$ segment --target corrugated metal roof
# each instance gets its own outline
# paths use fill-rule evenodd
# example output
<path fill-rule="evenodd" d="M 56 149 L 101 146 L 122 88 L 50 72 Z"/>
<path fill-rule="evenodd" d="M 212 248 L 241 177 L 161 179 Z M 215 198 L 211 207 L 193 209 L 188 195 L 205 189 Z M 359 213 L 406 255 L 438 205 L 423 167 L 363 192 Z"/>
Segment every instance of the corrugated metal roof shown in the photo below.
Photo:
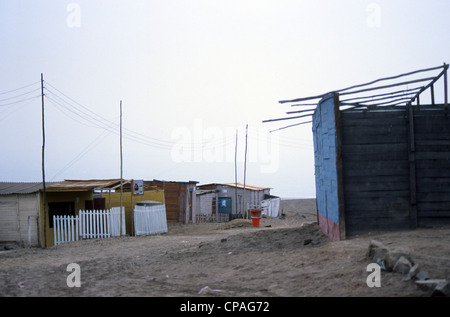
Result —
<path fill-rule="evenodd" d="M 29 194 L 39 192 L 42 188 L 42 182 L 0 182 L 0 195 L 23 194 Z M 47 184 L 51 185 L 56 183 L 53 182 L 51 183 L 45 183 L 47 188 Z"/>
<path fill-rule="evenodd" d="M 66 180 L 62 182 L 56 183 L 50 186 L 46 187 L 46 191 L 52 192 L 65 191 L 88 191 L 96 189 L 112 188 L 120 184 L 120 179 L 114 179 L 100 180 L 94 179 L 96 180 Z M 122 180 L 124 184 L 130 181 L 126 180 Z"/>
<path fill-rule="evenodd" d="M 233 183 L 213 183 L 211 184 L 206 184 L 197 186 L 197 187 L 202 188 L 202 186 L 219 185 L 233 187 L 244 189 L 244 184 L 238 183 L 237 184 Z M 245 187 L 245 189 L 252 190 L 258 190 L 256 191 L 270 189 L 270 187 L 265 187 L 252 185 L 246 184 Z"/>
<path fill-rule="evenodd" d="M 46 191 L 49 192 L 74 191 L 89 191 L 97 189 L 112 188 L 120 185 L 120 179 L 110 179 L 106 180 L 66 180 L 62 182 L 46 182 Z M 21 194 L 27 194 L 39 192 L 43 187 L 41 182 L 0 182 L 0 195 Z M 123 184 L 126 184 L 130 181 L 124 180 Z"/>
<path fill-rule="evenodd" d="M 268 187 L 258 186 L 245 184 L 245 189 L 254 190 L 260 190 L 271 189 Z M 237 184 L 233 183 L 226 183 L 221 185 L 224 185 L 232 187 L 235 187 L 243 189 L 244 188 L 244 184 L 238 183 Z"/>

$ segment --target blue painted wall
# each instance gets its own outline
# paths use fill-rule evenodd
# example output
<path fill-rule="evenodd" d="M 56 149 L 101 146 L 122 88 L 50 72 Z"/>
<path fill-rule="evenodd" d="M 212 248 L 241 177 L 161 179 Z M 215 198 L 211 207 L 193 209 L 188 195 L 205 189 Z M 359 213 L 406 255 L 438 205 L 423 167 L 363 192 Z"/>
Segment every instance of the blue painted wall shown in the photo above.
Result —
<path fill-rule="evenodd" d="M 313 116 L 313 131 L 314 145 L 315 167 L 317 210 L 323 216 L 318 218 L 325 218 L 331 220 L 335 225 L 339 226 L 339 211 L 338 188 L 338 177 L 336 159 L 337 155 L 337 141 L 335 123 L 334 94 L 329 94 L 320 101 Z"/>

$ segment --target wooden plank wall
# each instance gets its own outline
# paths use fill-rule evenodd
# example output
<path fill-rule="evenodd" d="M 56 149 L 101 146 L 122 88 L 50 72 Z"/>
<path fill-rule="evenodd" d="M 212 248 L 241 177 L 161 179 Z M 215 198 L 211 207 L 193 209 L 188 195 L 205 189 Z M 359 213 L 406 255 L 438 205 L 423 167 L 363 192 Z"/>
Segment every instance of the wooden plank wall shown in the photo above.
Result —
<path fill-rule="evenodd" d="M 404 108 L 397 111 L 378 111 L 374 112 L 346 111 L 341 111 L 342 151 L 346 233 L 349 236 L 370 231 L 409 228 L 410 198 L 409 160 L 408 143 L 408 124 L 406 109 Z"/>
<path fill-rule="evenodd" d="M 341 112 L 342 150 L 346 232 L 348 236 L 370 231 L 408 229 L 416 226 L 423 227 L 450 224 L 450 110 L 442 106 L 413 106 L 413 124 L 411 132 L 407 107 L 400 107 L 396 110 L 376 111 L 365 111 L 347 110 Z"/>
<path fill-rule="evenodd" d="M 184 214 L 182 211 L 184 210 L 183 207 L 184 187 L 179 183 L 174 183 L 168 182 L 164 184 L 164 190 L 166 210 L 166 216 L 168 222 L 181 222 Z"/>
<path fill-rule="evenodd" d="M 415 143 L 416 159 L 417 212 L 418 216 L 418 226 L 424 227 L 450 224 L 450 108 L 442 106 L 426 107 L 418 107 L 414 112 Z"/>

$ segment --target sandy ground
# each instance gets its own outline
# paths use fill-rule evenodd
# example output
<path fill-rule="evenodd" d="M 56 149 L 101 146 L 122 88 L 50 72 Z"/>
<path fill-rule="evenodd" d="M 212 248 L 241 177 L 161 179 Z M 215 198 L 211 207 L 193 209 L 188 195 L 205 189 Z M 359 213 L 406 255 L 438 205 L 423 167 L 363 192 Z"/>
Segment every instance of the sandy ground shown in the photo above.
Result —
<path fill-rule="evenodd" d="M 430 296 L 430 292 L 421 290 L 411 281 L 405 281 L 400 273 L 381 272 L 381 288 L 371 288 L 366 285 L 368 263 L 373 262 L 367 257 L 369 244 L 372 239 L 380 241 L 390 248 L 399 248 L 408 252 L 432 278 L 450 278 L 450 227 L 398 232 L 372 233 L 337 242 L 330 242 L 317 228 L 314 199 L 297 201 L 283 201 L 282 206 L 285 217 L 281 219 L 263 218 L 259 228 L 252 227 L 249 220 L 236 220 L 223 224 L 169 224 L 168 234 L 79 241 L 45 249 L 27 248 L 0 252 L 0 296 L 7 297 L 52 296 L 120 296 L 124 296 L 241 297 L 357 296 L 365 297 Z M 81 287 L 68 287 L 66 282 L 69 275 L 67 265 L 76 262 L 80 267 Z M 201 292 L 208 285 L 208 291 Z"/>

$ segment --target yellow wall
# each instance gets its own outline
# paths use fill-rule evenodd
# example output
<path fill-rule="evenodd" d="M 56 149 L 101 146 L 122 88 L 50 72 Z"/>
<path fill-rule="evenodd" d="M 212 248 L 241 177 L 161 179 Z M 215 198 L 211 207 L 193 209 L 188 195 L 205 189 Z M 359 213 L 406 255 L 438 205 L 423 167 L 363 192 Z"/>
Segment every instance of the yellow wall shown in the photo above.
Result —
<path fill-rule="evenodd" d="M 131 195 L 131 192 L 126 192 L 122 194 L 123 205 L 125 208 L 125 216 L 126 230 L 126 234 L 133 235 L 134 233 L 132 226 L 133 222 L 133 209 L 136 203 L 136 202 L 149 200 L 156 201 L 160 202 L 164 204 L 164 190 L 146 190 L 143 195 Z M 106 209 L 110 209 L 112 207 L 120 207 L 120 193 L 103 193 L 101 197 L 105 198 L 105 203 Z"/>
<path fill-rule="evenodd" d="M 75 214 L 78 215 L 78 211 L 85 208 L 85 200 L 93 200 L 93 195 L 92 191 L 87 191 L 85 192 L 46 192 L 46 199 L 47 203 L 46 210 L 47 215 L 46 224 L 46 238 L 47 236 L 46 246 L 54 246 L 54 235 L 53 228 L 49 228 L 49 224 L 48 203 L 57 202 L 74 202 L 75 210 Z M 44 217 L 43 198 L 43 194 L 41 191 L 40 196 L 40 215 L 41 237 L 41 245 L 45 247 L 44 232 Z"/>
<path fill-rule="evenodd" d="M 45 245 L 44 234 L 44 220 L 43 195 L 41 191 L 40 196 L 40 218 L 41 236 L 40 240 L 42 246 L 46 246 L 49 247 L 54 245 L 54 235 L 53 228 L 49 228 L 48 203 L 57 202 L 74 202 L 75 210 L 75 214 L 78 215 L 79 210 L 85 210 L 85 200 L 93 200 L 94 195 L 92 191 L 80 192 L 46 192 L 47 203 L 46 210 L 47 215 L 46 224 L 46 245 Z M 137 201 L 151 200 L 160 202 L 164 204 L 164 190 L 146 190 L 143 195 L 133 195 L 132 197 L 130 192 L 123 193 L 123 205 L 125 208 L 126 234 L 130 235 L 134 234 L 132 226 L 133 223 L 132 218 L 133 213 L 132 211 Z M 108 209 L 120 206 L 120 193 L 105 193 L 100 196 L 105 197 L 105 208 Z"/>

